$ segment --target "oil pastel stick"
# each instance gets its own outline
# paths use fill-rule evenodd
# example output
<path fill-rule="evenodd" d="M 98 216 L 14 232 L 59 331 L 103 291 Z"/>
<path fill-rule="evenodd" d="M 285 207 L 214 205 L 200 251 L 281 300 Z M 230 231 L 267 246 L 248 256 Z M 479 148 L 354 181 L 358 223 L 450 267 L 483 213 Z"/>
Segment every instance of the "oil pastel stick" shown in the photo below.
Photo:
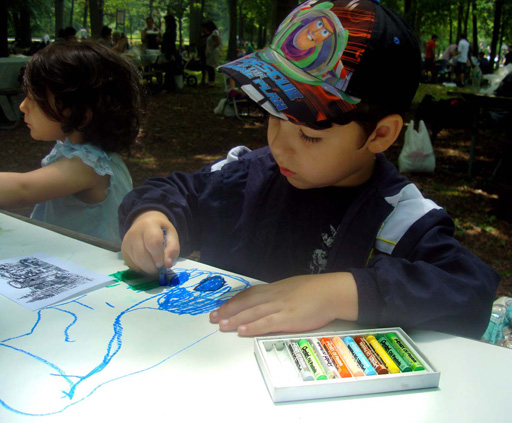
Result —
<path fill-rule="evenodd" d="M 376 371 L 380 375 L 384 374 L 388 374 L 389 372 L 385 365 L 383 361 L 378 355 L 378 354 L 373 351 L 371 347 L 367 342 L 362 336 L 355 336 L 354 339 L 357 344 L 361 350 L 365 355 L 372 366 Z"/>
<path fill-rule="evenodd" d="M 393 333 L 387 333 L 386 336 L 396 350 L 411 367 L 413 371 L 418 371 L 425 370 L 425 368 L 422 364 L 407 347 L 399 337 L 396 333 L 392 332 Z"/>
<path fill-rule="evenodd" d="M 356 362 L 363 371 L 366 376 L 373 376 L 378 374 L 367 358 L 361 350 L 357 345 L 353 338 L 349 336 L 344 336 L 343 341 L 349 350 Z"/>
<path fill-rule="evenodd" d="M 349 350 L 342 340 L 339 336 L 334 336 L 332 340 L 336 348 L 347 365 L 351 373 L 356 377 L 365 375 L 363 370 L 357 363 Z"/>
<path fill-rule="evenodd" d="M 292 362 L 283 342 L 282 341 L 273 344 L 273 349 L 274 353 L 277 357 L 280 365 L 280 370 L 282 370 L 283 377 L 290 380 L 295 381 L 301 379 L 298 374 L 296 366 Z"/>
<path fill-rule="evenodd" d="M 336 368 L 341 378 L 348 378 L 353 377 L 349 370 L 346 364 L 337 350 L 333 342 L 328 337 L 322 337 L 320 341 L 325 350 L 328 354 Z"/>
<path fill-rule="evenodd" d="M 336 379 L 340 377 L 332 360 L 318 338 L 314 338 L 310 339 L 310 345 L 312 345 L 315 352 L 322 365 L 323 365 L 324 371 L 328 379 Z"/>
<path fill-rule="evenodd" d="M 316 380 L 326 380 L 327 377 L 318 359 L 313 351 L 309 342 L 305 338 L 298 341 L 299 348 L 300 348 L 308 366 L 313 374 Z"/>
<path fill-rule="evenodd" d="M 398 367 L 387 353 L 382 346 L 373 335 L 368 335 L 364 338 L 382 360 L 385 364 L 389 372 L 393 374 L 400 373 L 400 369 Z"/>
<path fill-rule="evenodd" d="M 393 347 L 389 341 L 384 334 L 377 334 L 376 337 L 378 341 L 399 368 L 401 372 L 411 372 L 412 368 L 408 364 L 402 357 Z"/>
<path fill-rule="evenodd" d="M 303 381 L 310 381 L 315 380 L 314 376 L 309 369 L 305 360 L 299 347 L 296 342 L 287 341 L 286 346 L 292 360 L 295 364 Z"/>

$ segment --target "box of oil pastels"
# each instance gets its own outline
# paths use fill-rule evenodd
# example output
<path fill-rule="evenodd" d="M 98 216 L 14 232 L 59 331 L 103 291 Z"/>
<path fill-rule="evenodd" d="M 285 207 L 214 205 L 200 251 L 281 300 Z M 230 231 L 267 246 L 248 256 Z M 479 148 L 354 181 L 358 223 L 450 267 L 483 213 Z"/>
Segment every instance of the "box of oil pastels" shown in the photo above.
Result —
<path fill-rule="evenodd" d="M 270 394 L 274 402 L 335 397 L 437 387 L 439 383 L 440 373 L 400 327 L 367 330 L 258 337 L 254 338 L 255 354 Z"/>

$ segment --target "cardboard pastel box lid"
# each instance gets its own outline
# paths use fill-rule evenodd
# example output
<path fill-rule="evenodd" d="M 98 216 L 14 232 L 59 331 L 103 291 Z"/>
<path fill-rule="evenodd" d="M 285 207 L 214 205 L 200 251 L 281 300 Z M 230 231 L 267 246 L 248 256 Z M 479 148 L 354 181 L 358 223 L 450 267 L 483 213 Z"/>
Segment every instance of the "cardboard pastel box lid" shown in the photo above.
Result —
<path fill-rule="evenodd" d="M 399 327 L 387 328 L 311 333 L 258 337 L 254 337 L 254 350 L 257 361 L 270 394 L 274 402 L 278 402 L 313 399 L 337 397 L 439 387 L 440 373 L 406 333 Z M 282 355 L 275 350 L 274 346 L 287 341 L 297 342 L 303 339 L 343 337 L 349 336 L 351 337 L 382 334 L 396 333 L 408 349 L 423 364 L 424 370 L 392 374 L 383 374 L 372 376 L 362 376 L 322 380 L 302 380 L 297 368 L 290 358 L 286 359 L 286 354 Z"/>

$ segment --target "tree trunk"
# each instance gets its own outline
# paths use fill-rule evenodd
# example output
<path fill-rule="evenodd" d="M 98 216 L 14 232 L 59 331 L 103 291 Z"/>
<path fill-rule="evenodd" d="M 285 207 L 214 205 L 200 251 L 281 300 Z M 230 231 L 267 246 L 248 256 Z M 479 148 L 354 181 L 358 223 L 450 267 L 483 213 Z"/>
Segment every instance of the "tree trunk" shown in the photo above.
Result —
<path fill-rule="evenodd" d="M 189 0 L 189 42 L 191 47 L 196 48 L 198 44 L 201 34 L 201 25 L 202 17 L 201 2 L 197 0 Z"/>
<path fill-rule="evenodd" d="M 264 47 L 266 43 L 266 29 L 264 26 L 260 25 L 258 26 L 257 45 L 258 49 L 260 49 Z"/>
<path fill-rule="evenodd" d="M 88 0 L 85 0 L 84 3 L 83 17 L 82 26 L 83 28 L 87 28 L 87 23 L 88 11 L 89 5 Z"/>
<path fill-rule="evenodd" d="M 103 24 L 103 4 L 102 0 L 89 0 L 90 12 L 91 34 L 91 38 L 96 39 L 100 37 Z"/>
<path fill-rule="evenodd" d="M 232 60 L 236 59 L 237 55 L 237 0 L 228 0 L 229 25 L 229 39 L 228 44 L 227 59 Z"/>
<path fill-rule="evenodd" d="M 272 22 L 271 24 L 272 36 L 274 35 L 279 25 L 284 19 L 298 4 L 298 0 L 273 0 L 272 7 Z"/>
<path fill-rule="evenodd" d="M 8 14 L 6 1 L 0 1 L 0 57 L 9 57 L 8 42 Z"/>
<path fill-rule="evenodd" d="M 412 30 L 414 31 L 415 17 L 414 15 L 413 0 L 404 0 L 404 15 L 405 19 L 409 24 Z"/>
<path fill-rule="evenodd" d="M 64 28 L 64 16 L 63 18 L 64 10 L 64 0 L 55 0 L 55 37 L 56 39 L 58 35 L 60 30 Z"/>
<path fill-rule="evenodd" d="M 478 34 L 477 13 L 477 7 L 476 0 L 472 0 L 472 11 L 473 33 L 473 38 L 472 42 L 473 46 L 473 55 L 477 57 L 478 57 L 479 48 L 478 41 Z"/>
<path fill-rule="evenodd" d="M 469 35 L 468 30 L 469 12 L 471 1 L 472 0 L 467 0 L 465 13 L 464 14 L 464 33 L 467 35 Z"/>
<path fill-rule="evenodd" d="M 20 32 L 18 35 L 18 46 L 23 48 L 27 48 L 31 47 L 32 41 L 31 27 L 30 24 L 31 18 L 31 14 L 29 9 L 24 7 L 20 13 Z"/>
<path fill-rule="evenodd" d="M 493 31 L 491 45 L 491 61 L 493 69 L 499 67 L 499 61 L 495 63 L 495 58 L 497 54 L 497 47 L 499 39 L 501 18 L 504 4 L 504 0 L 495 0 L 495 11 L 494 16 Z"/>
<path fill-rule="evenodd" d="M 69 26 L 72 27 L 73 25 L 74 6 L 74 0 L 71 0 L 70 13 Z"/>
<path fill-rule="evenodd" d="M 462 0 L 459 0 L 458 4 L 457 23 L 457 43 L 460 38 L 460 37 L 463 32 L 462 26 L 463 22 L 463 4 Z"/>

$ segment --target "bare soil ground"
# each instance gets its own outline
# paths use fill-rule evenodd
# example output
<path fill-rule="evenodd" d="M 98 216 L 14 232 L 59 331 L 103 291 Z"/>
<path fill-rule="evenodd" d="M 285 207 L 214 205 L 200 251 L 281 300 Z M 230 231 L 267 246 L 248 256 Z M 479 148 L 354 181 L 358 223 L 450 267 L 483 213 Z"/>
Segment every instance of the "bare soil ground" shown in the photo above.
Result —
<path fill-rule="evenodd" d="M 187 88 L 178 94 L 157 94 L 149 95 L 141 133 L 130 155 L 124 155 L 136 187 L 149 177 L 166 175 L 175 170 L 190 171 L 223 157 L 231 147 L 243 144 L 255 149 L 266 144 L 265 122 L 245 122 L 216 115 L 212 111 L 223 96 L 221 88 Z M 503 135 L 485 131 L 479 136 L 473 178 L 467 178 L 467 167 L 469 155 L 470 135 L 469 130 L 442 130 L 434 144 L 436 159 L 436 172 L 430 175 L 408 175 L 419 187 L 425 195 L 447 209 L 456 224 L 456 238 L 467 248 L 500 273 L 502 280 L 498 295 L 512 296 L 512 223 L 497 217 L 495 211 L 498 200 L 492 181 L 492 174 L 497 158 L 497 138 Z M 41 158 L 49 152 L 53 144 L 32 140 L 26 127 L 22 123 L 17 129 L 0 132 L 0 171 L 25 172 L 39 167 Z M 403 142 L 403 134 L 386 155 L 396 164 Z M 12 211 L 26 215 L 30 212 L 29 208 Z"/>

